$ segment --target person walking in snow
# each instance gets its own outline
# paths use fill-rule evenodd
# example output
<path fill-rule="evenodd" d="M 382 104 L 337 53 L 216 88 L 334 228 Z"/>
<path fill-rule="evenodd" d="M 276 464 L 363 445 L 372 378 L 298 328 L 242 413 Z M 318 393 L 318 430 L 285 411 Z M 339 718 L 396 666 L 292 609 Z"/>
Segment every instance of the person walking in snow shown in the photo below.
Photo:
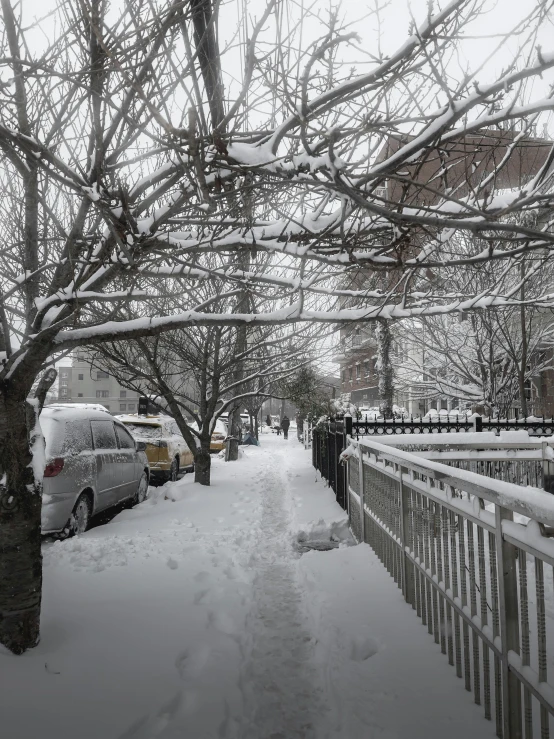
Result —
<path fill-rule="evenodd" d="M 268 414 L 266 417 L 266 425 L 267 425 L 270 430 L 272 425 L 271 419 L 271 416 Z"/>
<path fill-rule="evenodd" d="M 286 439 L 288 439 L 288 431 L 290 426 L 290 422 L 289 418 L 285 415 L 282 420 L 281 423 L 281 427 L 283 431 L 284 437 Z"/>

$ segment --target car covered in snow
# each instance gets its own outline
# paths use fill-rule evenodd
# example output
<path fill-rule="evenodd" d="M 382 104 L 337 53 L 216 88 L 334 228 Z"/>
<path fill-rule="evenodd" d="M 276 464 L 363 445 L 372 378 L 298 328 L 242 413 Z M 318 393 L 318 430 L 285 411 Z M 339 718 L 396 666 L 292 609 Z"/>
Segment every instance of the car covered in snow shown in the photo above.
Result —
<path fill-rule="evenodd" d="M 379 407 L 362 407 L 357 408 L 356 414 L 359 420 L 365 421 L 369 421 L 382 420 L 383 416 L 382 415 Z"/>
<path fill-rule="evenodd" d="M 194 456 L 187 443 L 183 437 L 176 422 L 172 417 L 163 415 L 145 415 L 129 414 L 116 417 L 123 424 L 137 442 L 144 442 L 152 478 L 164 482 L 170 480 L 175 481 L 181 471 L 194 471 Z"/>
<path fill-rule="evenodd" d="M 433 421 L 441 420 L 446 421 L 450 420 L 465 419 L 472 415 L 470 410 L 454 408 L 449 410 L 445 409 L 439 409 L 439 410 L 431 408 L 422 419 Z"/>
<path fill-rule="evenodd" d="M 42 534 L 53 533 L 65 536 L 86 531 L 92 515 L 127 500 L 142 502 L 147 496 L 150 472 L 147 459 L 143 449 L 137 445 L 124 426 L 105 411 L 77 406 L 69 407 L 61 404 L 44 407 L 40 417 L 40 423 L 45 439 L 45 464 L 43 482 L 42 521 Z"/>
<path fill-rule="evenodd" d="M 227 437 L 227 427 L 225 423 L 221 420 L 217 420 L 211 436 L 210 448 L 210 452 L 219 452 L 225 448 L 225 440 Z"/>

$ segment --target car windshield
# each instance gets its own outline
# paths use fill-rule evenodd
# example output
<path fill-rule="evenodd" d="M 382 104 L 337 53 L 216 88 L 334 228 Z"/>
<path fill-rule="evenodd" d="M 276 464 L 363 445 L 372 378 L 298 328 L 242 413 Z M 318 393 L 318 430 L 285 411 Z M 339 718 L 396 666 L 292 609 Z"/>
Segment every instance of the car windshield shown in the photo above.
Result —
<path fill-rule="evenodd" d="M 145 440 L 158 439 L 162 438 L 162 428 L 160 425 L 140 423 L 126 423 L 124 424 L 134 438 Z"/>

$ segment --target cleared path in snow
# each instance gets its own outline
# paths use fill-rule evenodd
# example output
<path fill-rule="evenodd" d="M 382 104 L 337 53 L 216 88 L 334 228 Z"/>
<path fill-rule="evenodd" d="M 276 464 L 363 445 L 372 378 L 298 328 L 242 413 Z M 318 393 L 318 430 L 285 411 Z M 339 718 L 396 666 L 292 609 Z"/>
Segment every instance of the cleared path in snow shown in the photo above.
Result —
<path fill-rule="evenodd" d="M 317 739 L 315 723 L 324 710 L 323 696 L 313 658 L 313 640 L 302 607 L 302 594 L 299 588 L 295 556 L 291 544 L 291 508 L 290 487 L 284 471 L 287 446 L 264 453 L 264 462 L 257 482 L 260 488 L 262 509 L 258 545 L 251 562 L 256 574 L 253 583 L 253 608 L 246 624 L 252 642 L 251 651 L 243 668 L 241 683 L 244 687 L 245 703 L 245 728 L 244 739 Z M 272 446 L 273 439 L 265 437 Z"/>

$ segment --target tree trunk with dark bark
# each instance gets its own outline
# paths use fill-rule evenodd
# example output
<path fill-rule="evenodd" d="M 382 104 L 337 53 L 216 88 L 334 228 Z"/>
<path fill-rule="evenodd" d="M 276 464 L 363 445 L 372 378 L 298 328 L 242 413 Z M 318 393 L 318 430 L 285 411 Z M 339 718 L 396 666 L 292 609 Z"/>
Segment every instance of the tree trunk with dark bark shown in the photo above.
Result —
<path fill-rule="evenodd" d="M 4 383 L 0 393 L 0 520 L 0 643 L 17 655 L 38 644 L 39 637 L 42 577 L 41 533 L 41 484 L 37 485 L 34 480 L 29 438 L 28 419 L 34 415 L 34 409 L 27 404 L 26 399 L 13 393 L 11 383 Z"/>
<path fill-rule="evenodd" d="M 52 367 L 44 373 L 36 391 L 36 402 L 27 400 L 35 373 L 30 371 L 17 381 L 5 381 L 0 384 L 0 643 L 17 655 L 38 644 L 40 634 L 40 617 L 42 582 L 41 527 L 42 488 L 42 467 L 35 474 L 33 466 L 42 465 L 44 444 L 38 421 L 46 395 L 58 374 Z"/>
<path fill-rule="evenodd" d="M 202 438 L 200 445 L 195 455 L 195 482 L 209 487 L 211 479 L 211 462 L 210 447 L 211 437 L 206 438 Z"/>

